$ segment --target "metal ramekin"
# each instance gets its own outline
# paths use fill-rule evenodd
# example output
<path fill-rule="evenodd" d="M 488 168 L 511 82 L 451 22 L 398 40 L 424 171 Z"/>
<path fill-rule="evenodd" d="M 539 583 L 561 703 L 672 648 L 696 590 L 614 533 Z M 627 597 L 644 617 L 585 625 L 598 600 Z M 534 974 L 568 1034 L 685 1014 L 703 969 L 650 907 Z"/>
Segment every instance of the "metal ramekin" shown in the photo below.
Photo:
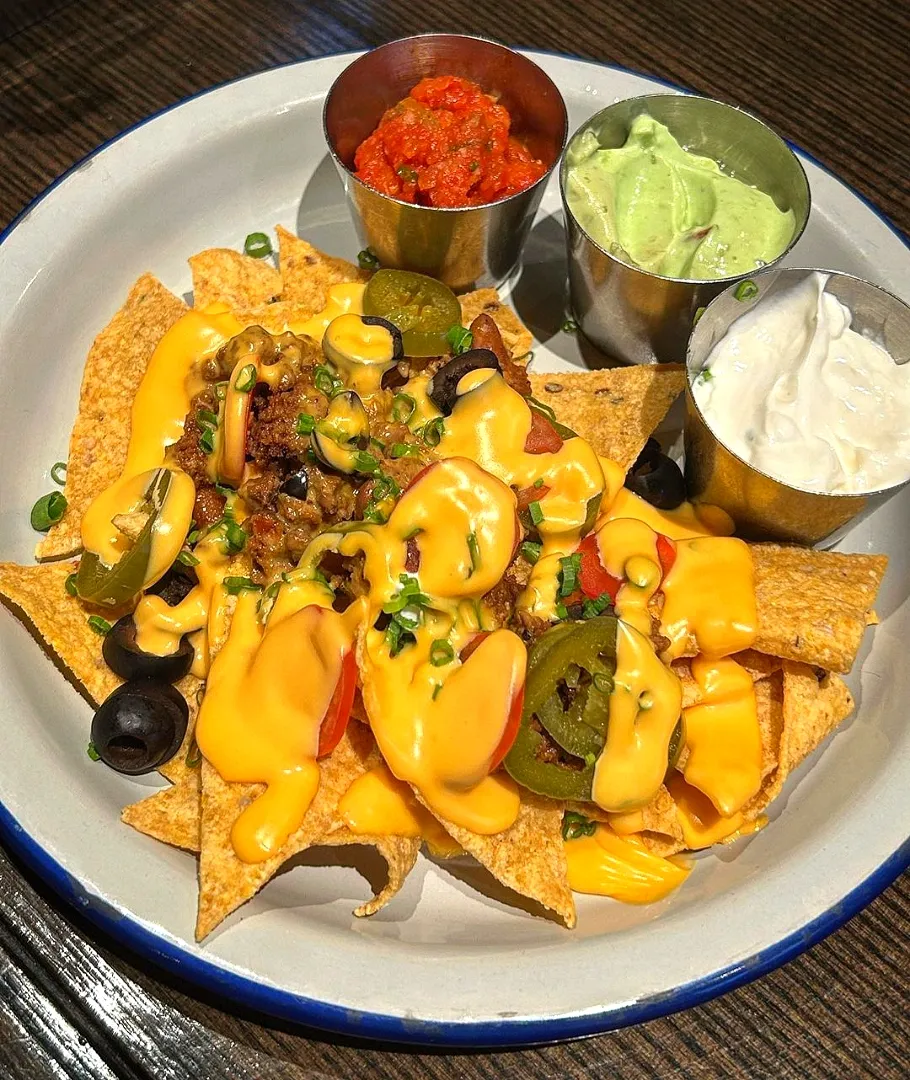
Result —
<path fill-rule="evenodd" d="M 626 363 L 683 362 L 694 315 L 725 288 L 750 274 L 707 281 L 666 277 L 645 271 L 605 250 L 581 227 L 569 206 L 566 191 L 568 162 L 573 144 L 588 130 L 593 130 L 604 147 L 621 147 L 626 142 L 633 119 L 645 112 L 664 125 L 687 150 L 713 158 L 731 174 L 769 194 L 781 209 L 793 209 L 796 220 L 795 232 L 786 249 L 769 266 L 777 265 L 800 239 L 808 219 L 811 199 L 808 182 L 800 161 L 783 140 L 756 117 L 740 109 L 712 99 L 680 94 L 659 94 L 623 100 L 605 108 L 586 121 L 571 137 L 560 171 L 560 186 L 566 218 L 571 306 L 580 329 L 599 349 Z"/>
<path fill-rule="evenodd" d="M 851 526 L 885 502 L 910 481 L 862 494 L 823 494 L 795 488 L 755 468 L 726 447 L 709 427 L 692 394 L 692 383 L 703 368 L 713 348 L 734 321 L 762 299 L 802 280 L 813 270 L 802 268 L 779 268 L 751 276 L 759 291 L 755 297 L 746 301 L 737 300 L 733 285 L 709 304 L 692 333 L 687 356 L 685 467 L 687 483 L 692 500 L 721 506 L 735 521 L 738 535 L 757 540 L 783 540 L 828 547 L 835 543 Z M 882 345 L 899 364 L 910 361 L 910 306 L 880 287 L 844 272 L 820 271 L 831 274 L 825 288 L 849 308 L 853 315 L 851 327 Z"/>
<path fill-rule="evenodd" d="M 343 183 L 360 242 L 377 256 L 382 266 L 421 272 L 442 280 L 456 291 L 502 284 L 515 269 L 549 177 L 564 148 L 568 129 L 566 108 L 560 92 L 546 73 L 528 58 L 493 41 L 463 35 L 427 34 L 397 40 L 364 54 L 345 69 L 331 87 L 324 108 L 324 135 Z M 361 142 L 374 131 L 386 109 L 400 101 L 422 77 L 449 74 L 470 78 L 501 101 L 513 119 L 512 131 L 548 169 L 530 188 L 498 202 L 462 209 L 433 208 L 413 205 L 372 190 L 353 175 L 354 153 Z"/>

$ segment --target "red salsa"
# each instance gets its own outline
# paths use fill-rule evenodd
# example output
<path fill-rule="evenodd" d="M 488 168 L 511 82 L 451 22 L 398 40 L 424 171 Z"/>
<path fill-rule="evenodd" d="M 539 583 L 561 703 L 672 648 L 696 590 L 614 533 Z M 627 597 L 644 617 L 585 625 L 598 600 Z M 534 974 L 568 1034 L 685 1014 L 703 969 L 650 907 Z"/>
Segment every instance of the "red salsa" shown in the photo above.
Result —
<path fill-rule="evenodd" d="M 373 189 L 407 202 L 436 207 L 467 207 L 501 200 L 528 188 L 547 172 L 543 161 L 534 159 L 526 148 L 510 133 L 511 119 L 508 111 L 471 80 L 445 75 L 421 80 L 400 103 L 387 110 L 376 130 L 361 143 L 355 154 L 355 175 Z"/>

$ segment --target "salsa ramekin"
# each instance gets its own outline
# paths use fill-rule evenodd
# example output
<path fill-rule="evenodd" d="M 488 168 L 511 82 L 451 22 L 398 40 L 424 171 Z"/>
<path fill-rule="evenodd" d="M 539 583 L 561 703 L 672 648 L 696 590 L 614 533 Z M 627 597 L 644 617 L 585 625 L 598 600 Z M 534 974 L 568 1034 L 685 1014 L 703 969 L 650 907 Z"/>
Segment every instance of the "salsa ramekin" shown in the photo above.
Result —
<path fill-rule="evenodd" d="M 345 188 L 348 203 L 361 245 L 370 249 L 383 267 L 416 271 L 438 278 L 456 291 L 502 284 L 515 270 L 546 184 L 565 146 L 569 123 L 563 97 L 551 79 L 537 64 L 521 54 L 487 39 L 462 35 L 428 34 L 399 39 L 367 52 L 347 67 L 330 87 L 323 113 L 325 139 Z M 375 130 L 386 109 L 403 99 L 423 77 L 448 74 L 471 78 L 507 108 L 513 120 L 513 131 L 548 168 L 531 187 L 504 199 L 472 208 L 435 208 L 411 204 L 371 189 L 353 174 L 354 153 L 362 141 Z"/>
<path fill-rule="evenodd" d="M 781 210 L 792 209 L 796 219 L 794 233 L 786 248 L 768 266 L 777 266 L 790 252 L 805 230 L 811 203 L 809 184 L 801 163 L 785 141 L 755 116 L 739 108 L 709 98 L 683 94 L 659 94 L 626 99 L 608 106 L 587 120 L 571 136 L 560 170 L 560 189 L 565 212 L 571 306 L 578 326 L 590 342 L 609 355 L 625 363 L 683 362 L 695 312 L 728 287 L 755 272 L 709 280 L 667 277 L 646 271 L 601 247 L 582 227 L 569 206 L 566 189 L 571 148 L 589 129 L 594 131 L 602 145 L 619 148 L 626 142 L 633 119 L 644 112 L 665 125 L 686 150 L 713 158 L 730 174 L 770 195 Z"/>
<path fill-rule="evenodd" d="M 691 336 L 687 356 L 685 443 L 685 475 L 691 499 L 719 506 L 735 520 L 737 534 L 752 540 L 782 540 L 827 547 L 834 544 L 853 526 L 907 485 L 910 477 L 889 487 L 861 493 L 827 493 L 800 489 L 762 471 L 736 454 L 715 434 L 698 406 L 691 388 L 716 344 L 734 321 L 763 299 L 799 282 L 815 270 L 804 268 L 776 268 L 751 276 L 758 291 L 747 301 L 736 298 L 736 286 L 729 286 L 706 307 Z M 830 276 L 825 288 L 852 311 L 852 328 L 880 343 L 898 363 L 910 362 L 910 306 L 879 286 L 844 272 L 821 270 Z"/>

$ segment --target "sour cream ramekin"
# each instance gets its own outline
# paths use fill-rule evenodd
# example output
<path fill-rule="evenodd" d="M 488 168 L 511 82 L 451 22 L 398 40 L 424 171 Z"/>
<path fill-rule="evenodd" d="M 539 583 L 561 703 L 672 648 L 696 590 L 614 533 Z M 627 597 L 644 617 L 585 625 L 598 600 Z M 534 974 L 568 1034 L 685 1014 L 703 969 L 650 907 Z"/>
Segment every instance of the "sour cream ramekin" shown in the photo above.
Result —
<path fill-rule="evenodd" d="M 696 402 L 692 387 L 714 347 L 734 321 L 763 299 L 794 285 L 815 271 L 803 268 L 778 268 L 750 276 L 758 291 L 748 300 L 736 299 L 736 285 L 730 286 L 709 304 L 695 326 L 688 346 L 685 437 L 685 473 L 691 499 L 719 506 L 734 519 L 738 535 L 757 540 L 783 540 L 827 547 L 833 545 L 850 527 L 884 503 L 910 482 L 910 477 L 889 487 L 862 493 L 828 493 L 802 490 L 760 470 L 729 449 L 712 430 Z M 897 363 L 910 362 L 910 306 L 881 287 L 847 273 L 821 270 L 829 276 L 825 289 L 849 308 L 853 316 L 851 328 L 881 344 Z"/>
<path fill-rule="evenodd" d="M 501 285 L 515 270 L 549 177 L 564 148 L 569 127 L 563 97 L 549 76 L 528 57 L 487 39 L 463 35 L 427 34 L 396 40 L 365 53 L 344 70 L 329 90 L 323 113 L 326 142 L 343 184 L 360 243 L 371 250 L 383 267 L 417 271 L 441 280 L 455 290 Z M 373 190 L 353 175 L 355 149 L 378 125 L 386 109 L 403 99 L 422 78 L 447 74 L 470 78 L 507 107 L 513 122 L 512 131 L 548 170 L 529 188 L 505 199 L 475 207 L 437 208 L 411 204 Z"/>
<path fill-rule="evenodd" d="M 811 201 L 808 181 L 799 160 L 783 139 L 756 117 L 743 110 L 709 98 L 680 94 L 657 94 L 628 99 L 614 103 L 589 118 L 571 137 L 560 170 L 560 187 L 565 212 L 571 304 L 578 327 L 591 342 L 608 355 L 626 363 L 682 362 L 695 313 L 731 284 L 755 272 L 713 280 L 665 277 L 639 268 L 601 247 L 581 226 L 569 206 L 566 190 L 571 149 L 586 131 L 594 131 L 603 147 L 622 147 L 626 141 L 634 118 L 643 113 L 665 125 L 686 150 L 715 159 L 728 173 L 770 195 L 781 210 L 792 209 L 796 218 L 794 234 L 786 248 L 767 266 L 776 266 L 787 256 L 802 235 L 809 216 Z"/>

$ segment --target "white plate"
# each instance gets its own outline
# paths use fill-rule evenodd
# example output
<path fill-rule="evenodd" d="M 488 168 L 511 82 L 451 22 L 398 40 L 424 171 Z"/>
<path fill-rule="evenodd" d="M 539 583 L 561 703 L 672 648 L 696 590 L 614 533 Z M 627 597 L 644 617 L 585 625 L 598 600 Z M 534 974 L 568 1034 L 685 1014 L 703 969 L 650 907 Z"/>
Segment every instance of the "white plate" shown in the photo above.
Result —
<path fill-rule="evenodd" d="M 681 891 L 658 905 L 640 908 L 579 896 L 579 927 L 574 933 L 470 888 L 474 870 L 440 868 L 423 858 L 392 906 L 370 920 L 355 921 L 350 910 L 369 893 L 362 876 L 351 868 L 308 866 L 281 875 L 200 947 L 192 939 L 196 892 L 194 860 L 121 826 L 119 808 L 150 791 L 157 781 L 127 779 L 89 761 L 85 752 L 91 712 L 13 618 L 0 612 L 0 794 L 3 837 L 83 913 L 142 955 L 204 986 L 268 1012 L 346 1033 L 429 1043 L 495 1045 L 565 1038 L 645 1019 L 694 1003 L 780 963 L 848 918 L 910 862 L 910 729 L 906 722 L 910 691 L 907 529 L 910 490 L 850 535 L 848 549 L 887 552 L 892 558 L 879 608 L 884 621 L 868 637 L 851 682 L 861 702 L 856 716 L 789 783 L 773 809 L 771 827 L 747 841 L 703 858 Z M 295 64 L 227 85 L 146 122 L 86 160 L 25 213 L 4 238 L 0 263 L 0 556 L 28 562 L 34 542 L 27 515 L 35 496 L 51 488 L 47 468 L 65 455 L 86 350 L 142 271 L 151 270 L 179 294 L 191 288 L 186 256 L 213 245 L 240 246 L 246 233 L 282 222 L 331 252 L 353 256 L 358 248 L 321 135 L 321 104 L 327 88 L 352 55 Z M 910 253 L 901 238 L 858 196 L 805 158 L 813 196 L 813 217 L 792 262 L 851 271 L 907 296 Z M 514 298 L 535 328 L 560 325 L 564 282 L 561 217 L 555 177 L 547 191 Z M 566 96 L 572 128 L 611 100 L 664 88 L 630 73 L 556 56 L 533 54 Z M 560 334 L 536 351 L 538 368 L 579 363 L 576 340 Z"/>

